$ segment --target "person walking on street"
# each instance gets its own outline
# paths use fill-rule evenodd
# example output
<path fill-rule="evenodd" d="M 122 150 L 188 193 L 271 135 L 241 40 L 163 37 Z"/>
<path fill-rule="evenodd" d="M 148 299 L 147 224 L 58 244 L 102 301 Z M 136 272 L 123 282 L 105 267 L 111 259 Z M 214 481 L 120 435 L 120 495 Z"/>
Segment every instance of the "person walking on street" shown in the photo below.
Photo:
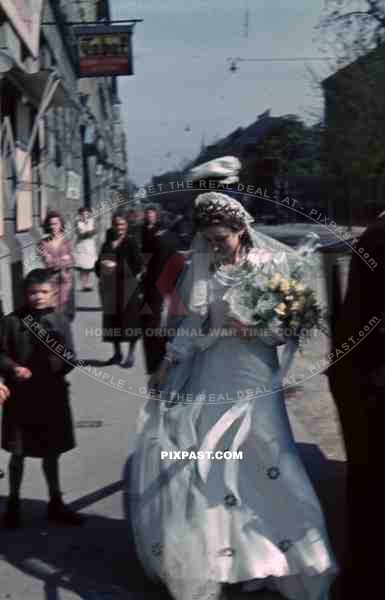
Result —
<path fill-rule="evenodd" d="M 304 468 L 290 427 L 283 396 L 282 383 L 296 351 L 295 330 L 277 325 L 274 315 L 261 328 L 249 305 L 254 287 L 270 289 L 268 282 L 288 280 L 296 267 L 306 269 L 298 252 L 259 232 L 252 224 L 253 220 L 240 203 L 225 194 L 210 192 L 199 195 L 195 202 L 194 221 L 196 234 L 192 245 L 192 258 L 176 288 L 189 311 L 178 315 L 175 338 L 167 344 L 166 356 L 148 383 L 148 399 L 138 419 L 138 438 L 125 485 L 128 513 L 131 519 L 137 553 L 146 572 L 154 581 L 162 582 L 175 600 L 202 599 L 218 600 L 228 594 L 222 589 L 236 584 L 243 591 L 273 590 L 289 600 L 327 600 L 337 569 L 329 541 L 322 509 Z M 250 294 L 249 300 L 239 291 L 240 285 Z M 307 294 L 312 291 L 305 283 L 300 285 Z M 242 460 L 235 460 L 234 452 L 240 451 Z M 256 267 L 250 280 L 250 264 Z M 283 346 L 282 355 L 278 354 L 278 346 Z M 156 400 L 152 391 L 159 390 Z"/>
<path fill-rule="evenodd" d="M 129 343 L 129 351 L 122 365 L 128 368 L 134 367 L 136 344 L 141 335 L 140 302 L 140 281 L 144 268 L 138 247 L 133 239 L 128 236 L 128 225 L 125 210 L 119 210 L 113 215 L 112 228 L 112 233 L 102 247 L 94 269 L 99 280 L 99 287 L 103 312 L 103 341 L 112 343 L 114 347 L 114 353 L 107 364 L 121 364 L 123 360 L 121 345 L 124 341 Z"/>
<path fill-rule="evenodd" d="M 77 240 L 74 254 L 76 267 L 79 271 L 82 284 L 82 291 L 92 291 L 93 288 L 90 282 L 91 275 L 94 270 L 95 264 L 97 258 L 95 238 L 96 234 L 96 228 L 93 219 L 89 218 L 87 220 L 87 210 L 84 208 L 80 208 L 78 212 L 81 219 L 78 223 L 76 231 L 77 235 Z"/>
<path fill-rule="evenodd" d="M 138 210 L 134 207 L 128 209 L 127 213 L 128 229 L 128 235 L 134 239 L 140 251 L 142 250 L 142 233 L 143 225 L 139 219 L 139 215 Z"/>
<path fill-rule="evenodd" d="M 171 225 L 170 229 L 161 228 L 157 209 L 153 206 L 146 208 L 146 223 L 143 229 L 143 245 L 142 249 L 147 267 L 143 282 L 143 308 L 142 313 L 143 337 L 147 374 L 153 374 L 159 366 L 165 353 L 165 345 L 167 341 L 167 333 L 161 331 L 162 315 L 166 296 L 172 293 L 174 280 L 182 268 L 186 257 L 177 253 L 180 243 L 178 234 Z M 179 222 L 179 216 L 174 222 L 175 227 Z M 168 261 L 173 257 L 172 263 Z M 168 285 L 170 280 L 172 284 Z"/>
<path fill-rule="evenodd" d="M 55 306 L 57 311 L 64 315 L 71 321 L 75 318 L 75 308 L 74 285 L 73 269 L 75 264 L 72 248 L 71 240 L 63 238 L 64 221 L 60 213 L 56 211 L 49 211 L 44 222 L 45 237 L 39 242 L 39 249 L 44 265 L 52 272 L 55 289 Z"/>

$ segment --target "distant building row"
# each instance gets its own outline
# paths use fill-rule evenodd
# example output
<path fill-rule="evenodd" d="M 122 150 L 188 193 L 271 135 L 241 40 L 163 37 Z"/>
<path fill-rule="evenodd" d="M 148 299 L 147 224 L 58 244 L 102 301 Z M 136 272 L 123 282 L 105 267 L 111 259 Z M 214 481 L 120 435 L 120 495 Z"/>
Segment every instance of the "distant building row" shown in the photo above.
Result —
<path fill-rule="evenodd" d="M 9 311 L 17 305 L 20 299 L 20 283 L 24 270 L 23 264 L 36 249 L 36 245 L 42 234 L 42 224 L 49 207 L 60 211 L 66 221 L 73 221 L 79 206 L 92 207 L 110 199 L 114 194 L 128 191 L 126 141 L 121 120 L 116 78 L 100 78 L 78 79 L 74 39 L 70 21 L 84 22 L 109 21 L 109 0 L 83 0 L 79 2 L 68 0 L 0 0 L 0 177 L 0 292 L 4 310 Z M 98 224 L 101 232 L 107 224 L 101 220 Z"/>

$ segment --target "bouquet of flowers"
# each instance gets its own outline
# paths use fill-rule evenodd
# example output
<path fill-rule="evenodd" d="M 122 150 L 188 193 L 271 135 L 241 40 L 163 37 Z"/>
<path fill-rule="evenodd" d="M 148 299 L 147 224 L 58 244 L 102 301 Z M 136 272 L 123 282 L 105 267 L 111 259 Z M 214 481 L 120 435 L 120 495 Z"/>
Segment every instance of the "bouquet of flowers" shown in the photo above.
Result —
<path fill-rule="evenodd" d="M 306 338 L 316 329 L 324 330 L 323 313 L 312 290 L 304 285 L 296 271 L 286 277 L 277 271 L 271 278 L 267 278 L 264 284 L 258 283 L 253 285 L 249 279 L 245 284 L 245 292 L 252 315 L 253 320 L 257 326 L 278 331 L 281 337 L 295 337 L 300 341 Z"/>
<path fill-rule="evenodd" d="M 304 283 L 303 266 L 301 262 L 290 270 L 280 269 L 278 264 L 275 271 L 271 261 L 273 257 L 266 252 L 265 261 L 263 255 L 257 253 L 256 257 L 252 255 L 240 267 L 243 275 L 235 297 L 229 298 L 231 306 L 239 316 L 243 315 L 248 317 L 238 320 L 247 321 L 249 326 L 256 327 L 264 332 L 266 338 L 271 337 L 279 343 L 284 343 L 289 337 L 294 338 L 299 346 L 311 335 L 312 331 L 317 330 L 328 333 L 324 311 L 319 304 L 313 290 Z"/>

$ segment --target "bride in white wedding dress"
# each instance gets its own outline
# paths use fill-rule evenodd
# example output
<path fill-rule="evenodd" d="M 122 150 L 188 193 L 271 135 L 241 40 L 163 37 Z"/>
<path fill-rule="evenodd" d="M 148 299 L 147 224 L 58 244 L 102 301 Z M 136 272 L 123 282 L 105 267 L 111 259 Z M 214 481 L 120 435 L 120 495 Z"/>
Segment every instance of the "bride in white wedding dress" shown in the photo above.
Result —
<path fill-rule="evenodd" d="M 240 327 L 249 321 L 237 304 L 238 266 L 252 255 L 262 274 L 287 273 L 299 256 L 292 250 L 253 229 L 250 216 L 237 201 L 224 194 L 210 192 L 198 196 L 195 207 L 195 219 L 198 231 L 193 248 L 193 261 L 185 270 L 179 292 L 190 313 L 177 321 L 178 333 L 169 345 L 166 357 L 149 386 L 162 385 L 163 397 L 148 399 L 139 419 L 137 447 L 132 460 L 131 477 L 127 484 L 127 494 L 138 555 L 148 575 L 163 582 L 175 600 L 214 600 L 221 597 L 223 584 L 243 583 L 243 591 L 271 588 L 290 600 L 328 600 L 330 586 L 337 572 L 326 530 L 322 510 L 298 454 L 288 420 L 280 381 L 294 352 L 294 344 L 274 331 L 262 335 L 246 336 Z M 208 457 L 207 451 L 242 452 L 242 459 L 222 460 Z M 234 330 L 231 336 L 212 335 L 212 331 L 227 326 Z M 279 363 L 277 347 L 285 342 L 284 359 L 286 366 Z M 183 459 L 177 460 L 172 452 L 186 451 Z M 197 329 L 207 333 L 197 337 Z"/>

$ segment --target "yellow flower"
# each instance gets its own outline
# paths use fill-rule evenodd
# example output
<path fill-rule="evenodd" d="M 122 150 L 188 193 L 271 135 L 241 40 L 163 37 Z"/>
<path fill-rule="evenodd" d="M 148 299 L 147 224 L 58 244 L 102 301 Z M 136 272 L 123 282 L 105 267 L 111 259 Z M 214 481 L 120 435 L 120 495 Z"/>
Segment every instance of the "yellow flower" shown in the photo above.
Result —
<path fill-rule="evenodd" d="M 276 284 L 280 283 L 280 282 L 283 278 L 282 274 L 280 272 L 276 272 L 272 278 L 271 281 L 271 283 L 276 285 Z"/>
<path fill-rule="evenodd" d="M 274 308 L 276 309 L 274 309 L 277 315 L 283 317 L 286 315 L 286 305 L 283 303 L 281 303 Z"/>

